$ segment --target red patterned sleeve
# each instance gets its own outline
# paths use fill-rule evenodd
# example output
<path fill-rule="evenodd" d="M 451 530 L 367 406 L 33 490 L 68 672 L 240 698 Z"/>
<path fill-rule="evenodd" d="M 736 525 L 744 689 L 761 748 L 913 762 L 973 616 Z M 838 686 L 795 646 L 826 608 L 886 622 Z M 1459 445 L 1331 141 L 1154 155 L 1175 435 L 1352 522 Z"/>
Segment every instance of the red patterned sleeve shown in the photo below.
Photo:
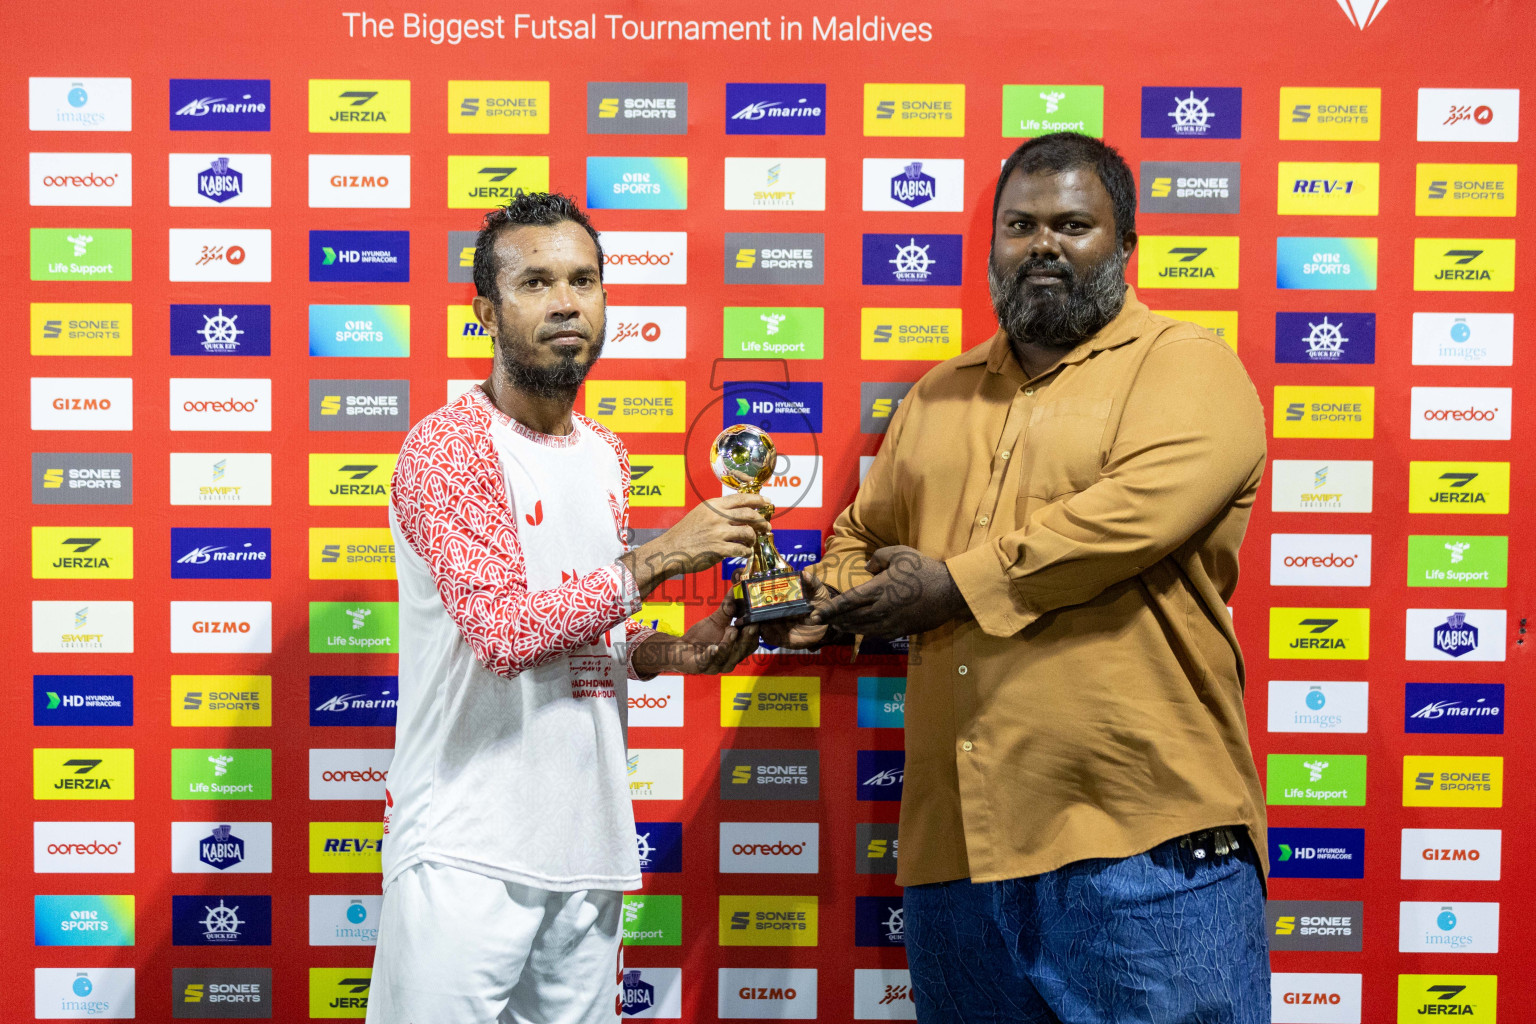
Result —
<path fill-rule="evenodd" d="M 617 564 L 606 566 L 552 589 L 528 593 L 525 562 L 490 438 L 463 419 L 447 415 L 429 417 L 413 429 L 402 448 L 393 479 L 391 502 L 404 535 L 414 551 L 428 564 L 442 601 L 464 639 L 487 669 L 507 678 L 596 641 L 638 607 L 638 595 L 629 573 Z"/>

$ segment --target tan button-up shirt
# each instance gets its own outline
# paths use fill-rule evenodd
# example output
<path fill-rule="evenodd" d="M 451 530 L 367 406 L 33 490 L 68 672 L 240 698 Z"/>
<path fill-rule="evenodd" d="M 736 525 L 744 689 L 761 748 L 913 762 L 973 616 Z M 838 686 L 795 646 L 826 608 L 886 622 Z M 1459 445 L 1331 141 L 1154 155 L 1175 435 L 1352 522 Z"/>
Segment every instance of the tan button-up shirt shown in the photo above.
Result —
<path fill-rule="evenodd" d="M 973 615 L 915 638 L 909 660 L 898 882 L 907 885 L 969 877 L 978 882 L 1039 874 L 1085 858 L 1130 856 L 1188 832 L 1224 825 L 1246 824 L 1262 858 L 1266 853 L 1264 799 L 1248 740 L 1243 701 L 1243 661 L 1227 606 L 1238 577 L 1238 553 L 1265 462 L 1265 421 L 1256 391 L 1234 352 L 1200 327 L 1154 315 L 1130 291 L 1117 318 L 1046 373 L 1027 380 L 1004 334 L 934 368 L 907 394 L 853 503 L 838 518 L 817 574 L 843 590 L 868 578 L 863 560 L 878 547 L 903 543 L 946 562 Z"/>

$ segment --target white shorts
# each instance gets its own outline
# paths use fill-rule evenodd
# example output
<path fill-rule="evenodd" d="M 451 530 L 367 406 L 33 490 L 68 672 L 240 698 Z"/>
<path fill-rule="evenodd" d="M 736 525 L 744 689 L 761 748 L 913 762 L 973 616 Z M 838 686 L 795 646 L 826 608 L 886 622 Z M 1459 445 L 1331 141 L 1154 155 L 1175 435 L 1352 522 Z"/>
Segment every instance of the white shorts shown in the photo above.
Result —
<path fill-rule="evenodd" d="M 396 877 L 385 890 L 367 1014 L 369 1024 L 608 1024 L 617 1018 L 622 976 L 622 892 L 605 890 L 553 892 L 505 882 L 458 868 L 423 863 L 412 866 Z"/>

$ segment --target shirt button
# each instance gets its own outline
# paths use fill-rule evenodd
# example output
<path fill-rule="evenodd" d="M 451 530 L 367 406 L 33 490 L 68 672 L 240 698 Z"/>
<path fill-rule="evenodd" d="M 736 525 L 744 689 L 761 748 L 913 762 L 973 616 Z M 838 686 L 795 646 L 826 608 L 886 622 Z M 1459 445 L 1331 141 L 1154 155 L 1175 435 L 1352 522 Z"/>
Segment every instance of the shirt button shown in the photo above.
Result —
<path fill-rule="evenodd" d="M 963 750 L 968 752 L 973 749 L 973 744 L 970 740 L 965 740 L 961 745 Z"/>
<path fill-rule="evenodd" d="M 960 665 L 957 670 L 958 674 L 962 676 L 968 674 L 968 668 L 964 665 Z"/>
<path fill-rule="evenodd" d="M 1033 388 L 1027 388 L 1023 391 L 1026 396 L 1031 396 L 1035 393 Z"/>
<path fill-rule="evenodd" d="M 1000 457 L 1005 460 L 1009 459 L 1011 455 L 1011 452 L 1006 450 L 1002 452 Z"/>
<path fill-rule="evenodd" d="M 989 516 L 983 514 L 979 519 L 979 523 L 984 526 L 988 524 L 989 520 Z"/>

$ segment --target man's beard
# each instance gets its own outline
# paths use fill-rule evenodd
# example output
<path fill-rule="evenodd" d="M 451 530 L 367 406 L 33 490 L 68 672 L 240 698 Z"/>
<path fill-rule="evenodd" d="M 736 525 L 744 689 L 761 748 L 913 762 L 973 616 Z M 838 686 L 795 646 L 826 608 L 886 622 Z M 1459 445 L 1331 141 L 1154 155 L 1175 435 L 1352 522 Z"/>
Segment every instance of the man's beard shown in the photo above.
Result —
<path fill-rule="evenodd" d="M 1032 343 L 1054 349 L 1072 349 L 1093 336 L 1118 315 L 1124 303 L 1126 257 L 1122 249 L 1118 249 L 1080 276 L 1065 261 L 1028 258 L 1007 281 L 1001 275 L 993 258 L 989 258 L 988 273 L 989 288 L 998 322 L 1012 341 Z M 1032 287 L 1024 280 L 1028 274 L 1043 271 L 1060 275 L 1065 287 Z"/>
<path fill-rule="evenodd" d="M 598 332 L 588 360 L 583 363 L 571 352 L 562 352 L 554 365 L 534 365 L 532 361 L 537 351 L 536 345 L 521 341 L 510 345 L 500 344 L 507 379 L 517 389 L 532 396 L 544 399 L 572 401 L 590 370 L 600 356 L 605 342 L 606 324 Z"/>

